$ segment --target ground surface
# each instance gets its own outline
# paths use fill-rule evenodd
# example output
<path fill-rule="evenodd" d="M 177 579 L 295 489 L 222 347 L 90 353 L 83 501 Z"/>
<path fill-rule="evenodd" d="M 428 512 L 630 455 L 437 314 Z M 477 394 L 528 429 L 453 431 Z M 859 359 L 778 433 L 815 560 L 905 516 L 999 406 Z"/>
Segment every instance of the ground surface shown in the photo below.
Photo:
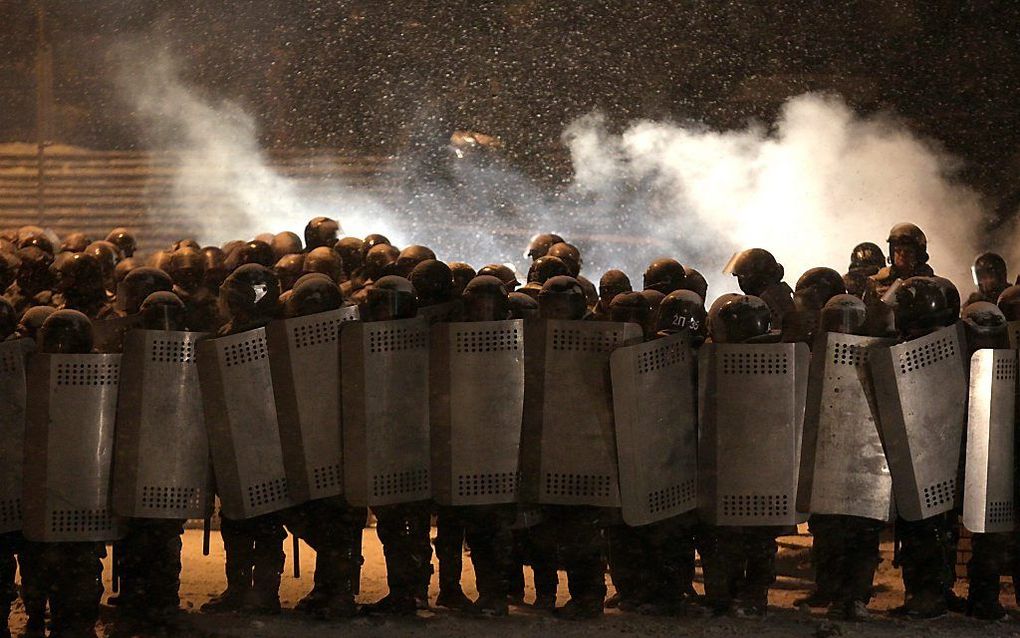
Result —
<path fill-rule="evenodd" d="M 211 556 L 201 556 L 201 531 L 189 529 L 185 536 L 184 567 L 181 592 L 186 610 L 179 635 L 210 637 L 271 637 L 292 638 L 410 636 L 449 638 L 456 636 L 498 636 L 505 637 L 554 636 L 558 638 L 605 636 L 683 636 L 721 638 L 732 636 L 800 636 L 819 638 L 838 636 L 898 636 L 933 638 L 956 636 L 1020 636 L 1020 620 L 990 624 L 956 616 L 925 622 L 895 620 L 880 611 L 869 621 L 858 623 L 835 623 L 827 621 L 822 612 L 808 613 L 793 608 L 793 601 L 807 593 L 811 584 L 808 566 L 808 537 L 783 538 L 779 564 L 780 579 L 770 596 L 771 612 L 765 621 L 748 621 L 725 618 L 653 618 L 610 610 L 601 621 L 566 622 L 527 607 L 513 607 L 510 617 L 502 619 L 475 619 L 442 610 L 419 613 L 417 618 L 403 619 L 360 618 L 352 621 L 327 623 L 309 620 L 288 610 L 278 617 L 254 617 L 198 614 L 197 609 L 224 586 L 222 545 L 214 534 Z M 363 573 L 361 601 L 375 601 L 385 593 L 385 574 L 380 546 L 373 529 L 365 532 L 365 569 Z M 883 545 L 883 562 L 876 582 L 879 594 L 871 606 L 873 610 L 887 610 L 902 603 L 899 572 L 890 566 L 891 546 Z M 301 563 L 303 578 L 293 579 L 289 540 L 288 563 L 281 590 L 283 606 L 290 609 L 310 588 L 315 553 L 302 544 Z M 464 589 L 473 597 L 473 576 L 469 560 L 465 560 Z M 19 607 L 12 618 L 15 635 L 24 627 L 24 615 Z M 1004 586 L 1003 603 L 1014 610 L 1012 587 Z M 566 601 L 565 576 L 561 575 L 560 604 Z M 114 625 L 104 620 L 103 633 L 113 633 Z M 113 611 L 104 607 L 104 618 L 114 619 Z M 533 599 L 529 575 L 528 602 Z M 964 594 L 965 584 L 957 588 Z"/>

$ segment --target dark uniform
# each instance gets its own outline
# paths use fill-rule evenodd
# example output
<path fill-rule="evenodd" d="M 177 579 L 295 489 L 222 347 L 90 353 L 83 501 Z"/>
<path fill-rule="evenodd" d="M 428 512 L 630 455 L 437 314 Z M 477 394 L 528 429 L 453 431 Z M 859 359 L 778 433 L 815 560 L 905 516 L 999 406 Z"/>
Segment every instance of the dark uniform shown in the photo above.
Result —
<path fill-rule="evenodd" d="M 744 294 L 757 297 L 765 301 L 771 312 L 771 330 L 782 330 L 785 316 L 795 309 L 791 289 L 783 280 L 784 268 L 769 251 L 759 248 L 751 248 L 736 254 L 727 265 L 724 271 L 737 277 L 739 287 Z"/>

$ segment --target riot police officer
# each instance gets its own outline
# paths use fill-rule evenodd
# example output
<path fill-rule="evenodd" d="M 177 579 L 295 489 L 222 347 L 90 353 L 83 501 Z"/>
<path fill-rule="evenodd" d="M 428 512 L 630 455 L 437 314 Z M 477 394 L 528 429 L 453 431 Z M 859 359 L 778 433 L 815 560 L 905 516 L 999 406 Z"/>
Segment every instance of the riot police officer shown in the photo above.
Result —
<path fill-rule="evenodd" d="M 320 216 L 312 219 L 308 222 L 304 230 L 305 242 L 306 251 L 310 251 L 322 246 L 332 249 L 337 242 L 340 229 L 339 223 L 335 220 L 325 217 Z"/>
<path fill-rule="evenodd" d="M 201 251 L 190 247 L 182 247 L 172 253 L 167 273 L 173 281 L 173 293 L 184 303 L 187 313 L 186 324 L 190 330 L 205 332 L 216 332 L 220 326 L 220 319 L 218 311 L 216 293 L 207 287 L 205 269 L 206 261 Z"/>
<path fill-rule="evenodd" d="M 454 294 L 459 297 L 463 292 L 467 285 L 477 274 L 473 267 L 464 262 L 458 262 L 449 262 L 448 265 L 452 273 L 454 285 Z"/>
<path fill-rule="evenodd" d="M 29 308 L 37 306 L 53 306 L 53 291 L 54 277 L 50 270 L 53 260 L 53 256 L 37 247 L 29 247 L 18 250 L 16 254 L 19 262 L 14 283 L 7 288 L 5 295 L 19 313 L 23 313 Z"/>
<path fill-rule="evenodd" d="M 1006 264 L 1005 260 L 997 253 L 985 252 L 977 257 L 972 267 L 974 282 L 979 289 L 970 295 L 967 304 L 983 301 L 989 302 L 994 304 L 1005 289 L 1009 287 Z"/>
<path fill-rule="evenodd" d="M 297 234 L 290 231 L 285 231 L 276 234 L 270 242 L 270 246 L 273 252 L 274 258 L 278 260 L 289 254 L 300 254 L 304 252 L 301 238 Z"/>
<path fill-rule="evenodd" d="M 536 258 L 532 263 L 527 274 L 527 282 L 525 286 L 518 291 L 537 299 L 544 283 L 552 277 L 559 276 L 569 276 L 569 269 L 563 261 L 556 257 L 546 255 L 541 257 Z"/>
<path fill-rule="evenodd" d="M 343 268 L 342 263 L 338 255 L 331 249 L 324 247 L 319 247 L 308 252 L 305 256 L 302 265 L 302 274 L 314 272 L 319 272 L 325 274 L 339 286 L 343 278 Z"/>
<path fill-rule="evenodd" d="M 417 265 L 427 260 L 436 260 L 436 254 L 429 248 L 422 245 L 413 245 L 405 247 L 401 250 L 397 258 L 396 265 L 396 274 L 406 278 Z"/>
<path fill-rule="evenodd" d="M 784 269 L 769 251 L 759 248 L 751 248 L 736 254 L 723 271 L 737 277 L 739 287 L 744 294 L 757 297 L 766 302 L 771 311 L 771 330 L 782 330 L 785 315 L 793 310 L 792 289 L 783 281 Z"/>
<path fill-rule="evenodd" d="M 819 314 L 828 300 L 837 295 L 846 293 L 845 285 L 840 274 L 831 268 L 817 267 L 805 272 L 797 282 L 794 294 L 794 308 L 785 315 L 782 331 L 782 337 L 784 342 L 800 342 L 812 344 L 816 333 Z"/>
<path fill-rule="evenodd" d="M 614 297 L 619 294 L 633 291 L 632 286 L 629 278 L 623 271 L 612 269 L 605 272 L 600 279 L 599 283 L 598 292 L 599 300 L 593 309 L 593 315 L 595 320 L 605 321 L 609 319 L 609 308 Z"/>
<path fill-rule="evenodd" d="M 851 254 L 851 259 L 848 272 L 843 275 L 844 284 L 849 294 L 862 298 L 867 287 L 869 278 L 879 272 L 885 266 L 885 256 L 879 246 L 870 242 L 863 242 L 854 247 Z"/>
<path fill-rule="evenodd" d="M 708 335 L 707 324 L 707 312 L 704 305 L 704 301 L 693 291 L 682 289 L 668 294 L 660 303 L 656 315 L 655 323 L 657 335 L 661 337 L 685 330 L 689 333 L 692 347 L 697 348 L 704 342 Z"/>
<path fill-rule="evenodd" d="M 682 265 L 674 259 L 668 258 L 660 258 L 650 263 L 643 276 L 643 290 L 655 290 L 665 295 L 684 287 L 686 280 L 686 271 Z"/>
<path fill-rule="evenodd" d="M 553 245 L 564 242 L 563 238 L 556 234 L 548 233 L 535 235 L 530 241 L 525 256 L 529 258 L 533 261 L 545 256 Z"/>
<path fill-rule="evenodd" d="M 56 292 L 53 301 L 54 305 L 61 309 L 78 310 L 90 318 L 98 318 L 112 312 L 111 303 L 104 284 L 102 268 L 94 256 L 84 253 L 63 253 L 52 263 L 50 270 L 56 280 L 55 288 Z"/>
<path fill-rule="evenodd" d="M 203 611 L 234 611 L 244 608 L 260 613 L 278 613 L 280 609 L 279 589 L 284 560 L 283 542 L 286 535 L 280 515 L 274 513 L 243 520 L 235 520 L 221 516 L 221 530 L 226 556 L 227 589 L 202 607 Z M 277 303 L 280 294 L 278 278 L 267 267 L 253 262 L 238 267 L 223 283 L 218 294 L 221 312 L 228 322 L 220 329 L 219 336 L 233 335 L 265 326 L 278 315 Z"/>
<path fill-rule="evenodd" d="M 911 223 L 901 223 L 894 226 L 890 231 L 887 241 L 889 248 L 888 265 L 870 277 L 868 286 L 874 289 L 879 297 L 883 296 L 897 279 L 903 280 L 917 276 L 933 276 L 934 272 L 928 263 L 927 238 L 921 229 Z"/>
<path fill-rule="evenodd" d="M 104 240 L 115 246 L 123 259 L 125 259 L 133 257 L 137 247 L 136 241 L 134 236 L 127 228 L 119 227 L 112 230 Z"/>

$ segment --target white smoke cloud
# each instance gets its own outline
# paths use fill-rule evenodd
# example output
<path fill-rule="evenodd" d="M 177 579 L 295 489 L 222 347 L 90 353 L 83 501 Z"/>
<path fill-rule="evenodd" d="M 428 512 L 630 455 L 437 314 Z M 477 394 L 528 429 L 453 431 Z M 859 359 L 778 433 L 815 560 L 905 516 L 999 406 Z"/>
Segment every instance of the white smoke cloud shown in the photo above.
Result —
<path fill-rule="evenodd" d="M 522 253 L 530 233 L 555 231 L 583 249 L 586 275 L 594 281 L 609 267 L 626 270 L 637 288 L 645 266 L 654 258 L 669 255 L 700 270 L 711 283 L 710 298 L 735 289 L 734 279 L 719 272 L 732 252 L 747 247 L 766 247 L 784 264 L 790 285 L 808 268 L 825 265 L 844 272 L 852 247 L 863 240 L 883 244 L 890 226 L 901 221 L 913 221 L 927 232 L 933 268 L 956 282 L 963 292 L 972 288 L 968 272 L 983 214 L 977 193 L 953 181 L 955 162 L 888 116 L 858 117 L 837 97 L 809 93 L 789 100 L 772 130 L 753 123 L 742 130 L 716 131 L 671 123 L 640 121 L 613 135 L 598 113 L 579 119 L 563 133 L 574 166 L 574 182 L 559 190 L 541 187 L 498 162 L 478 163 L 433 153 L 425 162 L 404 161 L 403 190 L 385 204 L 335 178 L 313 188 L 275 172 L 258 144 L 254 120 L 235 104 L 214 101 L 180 80 L 173 56 L 134 45 L 124 45 L 115 56 L 122 61 L 119 86 L 145 126 L 154 147 L 180 150 L 172 197 L 193 213 L 195 233 L 205 243 L 252 237 L 261 232 L 300 231 L 309 218 L 319 215 L 338 217 L 347 233 L 358 236 L 381 231 L 397 244 L 420 243 L 431 246 L 441 259 L 467 261 L 476 267 L 493 262 L 512 262 L 526 268 Z M 437 172 L 435 162 L 449 162 L 439 179 L 422 179 Z"/>

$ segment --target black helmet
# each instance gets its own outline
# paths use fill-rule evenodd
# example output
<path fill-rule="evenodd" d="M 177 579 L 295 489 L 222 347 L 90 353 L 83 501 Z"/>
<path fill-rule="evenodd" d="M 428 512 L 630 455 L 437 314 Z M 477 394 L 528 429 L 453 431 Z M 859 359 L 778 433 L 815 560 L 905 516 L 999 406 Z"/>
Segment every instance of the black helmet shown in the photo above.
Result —
<path fill-rule="evenodd" d="M 870 242 L 863 242 L 854 247 L 851 254 L 851 259 L 849 269 L 853 270 L 865 268 L 874 269 L 875 272 L 883 267 L 886 259 L 881 249 L 877 244 Z"/>
<path fill-rule="evenodd" d="M 600 279 L 598 290 L 600 300 L 604 308 L 607 308 L 615 296 L 619 294 L 632 291 L 632 285 L 627 275 L 621 270 L 612 269 L 605 272 Z"/>
<path fill-rule="evenodd" d="M 501 321 L 510 318 L 512 314 L 506 286 L 498 278 L 488 275 L 480 275 L 471 280 L 465 288 L 462 297 L 464 302 L 465 320 L 470 321 Z"/>
<path fill-rule="evenodd" d="M 570 275 L 576 278 L 579 274 L 583 263 L 579 249 L 573 245 L 565 242 L 559 242 L 550 247 L 547 252 L 547 256 L 556 257 L 565 263 L 568 268 Z"/>
<path fill-rule="evenodd" d="M 708 329 L 714 343 L 742 343 L 768 333 L 771 325 L 771 312 L 769 306 L 758 297 L 746 295 L 727 294 L 717 299 L 708 315 Z"/>
<path fill-rule="evenodd" d="M 83 252 L 94 240 L 84 232 L 73 232 L 65 236 L 60 248 L 60 252 Z"/>
<path fill-rule="evenodd" d="M 413 269 L 408 278 L 413 287 L 419 301 L 419 305 L 425 306 L 450 301 L 453 297 L 453 277 L 452 272 L 446 264 L 438 260 L 430 259 L 419 263 Z"/>
<path fill-rule="evenodd" d="M 997 301 L 997 305 L 1009 322 L 1020 320 L 1020 285 L 1014 285 L 1005 289 L 1000 295 Z"/>
<path fill-rule="evenodd" d="M 229 274 L 229 270 L 226 266 L 226 257 L 223 250 L 214 246 L 206 246 L 202 251 L 204 258 L 204 284 L 211 290 L 215 292 Z"/>
<path fill-rule="evenodd" d="M 301 280 L 299 284 L 295 284 L 291 294 L 284 305 L 287 317 L 295 317 L 311 315 L 338 309 L 343 305 L 343 297 L 336 283 L 327 277 L 308 277 Z"/>
<path fill-rule="evenodd" d="M 22 315 L 17 327 L 16 332 L 19 337 L 36 340 L 38 331 L 47 318 L 57 310 L 51 306 L 35 306 L 26 310 Z"/>
<path fill-rule="evenodd" d="M 271 249 L 276 260 L 280 259 L 284 256 L 290 254 L 302 253 L 304 249 L 302 243 L 301 239 L 296 233 L 289 231 L 284 231 L 274 235 L 270 243 Z"/>
<path fill-rule="evenodd" d="M 113 289 L 115 286 L 115 271 L 116 265 L 119 260 L 119 253 L 116 247 L 112 243 L 105 241 L 95 241 L 88 246 L 84 252 L 95 257 L 102 269 L 104 281 L 108 289 Z"/>
<path fill-rule="evenodd" d="M 679 289 L 683 288 L 686 278 L 686 272 L 683 266 L 676 260 L 669 258 L 661 258 L 652 262 L 645 271 L 643 278 L 643 288 L 647 290 L 657 290 L 665 295 Z"/>
<path fill-rule="evenodd" d="M 901 223 L 896 225 L 891 229 L 887 240 L 889 247 L 888 263 L 893 264 L 893 251 L 894 247 L 905 245 L 912 246 L 916 249 L 918 262 L 920 264 L 927 263 L 929 257 L 927 251 L 927 238 L 921 229 L 915 225 L 910 223 Z"/>
<path fill-rule="evenodd" d="M 145 297 L 139 308 L 142 328 L 149 330 L 182 331 L 187 330 L 187 312 L 184 302 L 175 294 L 168 291 L 156 291 Z"/>
<path fill-rule="evenodd" d="M 232 318 L 273 317 L 276 313 L 276 307 L 280 295 L 279 280 L 271 270 L 259 264 L 245 264 L 238 268 L 224 280 L 219 292 L 220 302 L 224 316 Z"/>
<path fill-rule="evenodd" d="M 578 320 L 583 319 L 587 311 L 586 296 L 575 278 L 565 275 L 558 275 L 550 278 L 544 282 L 538 296 L 540 316 L 544 319 Z"/>
<path fill-rule="evenodd" d="M 0 296 L 0 341 L 7 339 L 10 335 L 14 334 L 17 328 L 19 320 L 17 312 L 11 303 L 4 297 Z"/>
<path fill-rule="evenodd" d="M 171 254 L 167 271 L 174 283 L 184 290 L 193 291 L 203 284 L 205 271 L 205 257 L 201 251 L 190 247 L 182 247 Z"/>
<path fill-rule="evenodd" d="M 521 285 L 516 273 L 511 267 L 505 264 L 493 263 L 483 267 L 477 272 L 478 276 L 486 275 L 495 277 L 502 282 L 508 291 L 512 291 Z"/>
<path fill-rule="evenodd" d="M 949 307 L 950 319 L 946 325 L 952 325 L 956 320 L 960 318 L 961 310 L 961 297 L 957 288 L 949 279 L 938 276 L 931 276 L 931 278 L 942 289 Z"/>
<path fill-rule="evenodd" d="M 275 261 L 272 248 L 267 243 L 260 240 L 253 240 L 239 246 L 227 255 L 227 267 L 232 271 L 245 264 L 257 264 L 269 269 L 274 265 Z"/>
<path fill-rule="evenodd" d="M 305 246 L 308 251 L 324 246 L 330 249 L 337 243 L 340 227 L 337 221 L 326 217 L 315 217 L 308 222 L 304 230 L 305 242 Z"/>
<path fill-rule="evenodd" d="M 769 287 L 782 281 L 784 270 L 769 251 L 759 248 L 751 248 L 738 253 L 732 257 L 723 272 L 736 276 L 741 290 L 747 295 L 756 296 L 765 292 Z"/>
<path fill-rule="evenodd" d="M 143 265 L 140 262 L 134 258 L 127 258 L 120 261 L 114 269 L 114 280 L 117 285 L 133 270 Z"/>
<path fill-rule="evenodd" d="M 75 296 L 93 296 L 104 290 L 104 278 L 101 265 L 93 255 L 84 252 L 80 253 L 63 253 L 51 263 L 51 270 L 56 280 L 56 289 L 61 292 Z"/>
<path fill-rule="evenodd" d="M 129 258 L 133 256 L 137 248 L 136 241 L 134 237 L 127 228 L 119 227 L 114 229 L 107 235 L 106 240 L 116 246 L 120 254 L 124 258 Z"/>
<path fill-rule="evenodd" d="M 796 283 L 795 295 L 808 309 L 817 310 L 824 306 L 828 300 L 837 295 L 846 294 L 846 290 L 843 278 L 837 271 L 826 267 L 816 267 L 806 271 Z"/>
<path fill-rule="evenodd" d="M 535 298 L 520 292 L 511 292 L 508 296 L 508 298 L 513 319 L 533 319 L 539 317 L 539 305 Z"/>
<path fill-rule="evenodd" d="M 643 295 L 653 310 L 657 310 L 661 303 L 667 295 L 657 289 L 646 289 L 639 292 L 639 294 Z"/>
<path fill-rule="evenodd" d="M 883 300 L 893 309 L 897 327 L 903 335 L 912 338 L 926 334 L 934 330 L 954 323 L 958 315 L 954 313 L 947 299 L 943 286 L 930 277 L 910 277 L 890 290 Z"/>
<path fill-rule="evenodd" d="M 364 256 L 367 251 L 364 247 L 364 241 L 355 237 L 343 237 L 332 247 L 341 259 L 344 271 L 349 274 L 353 273 L 362 267 L 364 262 Z"/>
<path fill-rule="evenodd" d="M 303 266 L 303 273 L 316 272 L 320 272 L 330 277 L 334 282 L 338 283 L 342 281 L 343 277 L 343 270 L 342 263 L 339 256 L 330 248 L 321 246 L 308 252 L 304 259 Z"/>
<path fill-rule="evenodd" d="M 191 238 L 183 238 L 175 241 L 170 246 L 169 251 L 172 252 L 184 248 L 192 248 L 198 250 L 202 249 L 201 245 L 195 240 Z M 240 241 L 229 242 L 237 247 L 245 243 Z"/>
<path fill-rule="evenodd" d="M 392 275 L 382 277 L 367 289 L 366 300 L 364 307 L 366 311 L 365 321 L 381 321 L 411 318 L 417 314 L 417 301 L 413 287 L 407 279 L 397 276 Z"/>
<path fill-rule="evenodd" d="M 468 284 L 477 274 L 473 268 L 468 264 L 464 262 L 449 262 L 448 265 L 451 271 L 453 278 L 455 295 L 461 295 Z"/>
<path fill-rule="evenodd" d="M 435 260 L 437 255 L 428 247 L 420 245 L 412 245 L 406 247 L 400 251 L 397 258 L 396 265 L 397 272 L 402 276 L 407 277 L 414 268 L 416 266 L 426 260 Z"/>
<path fill-rule="evenodd" d="M 708 284 L 707 281 L 699 271 L 689 266 L 685 266 L 685 279 L 683 288 L 691 291 L 697 294 L 702 300 L 707 299 Z"/>
<path fill-rule="evenodd" d="M 963 311 L 962 318 L 967 336 L 968 344 L 972 352 L 983 348 L 1004 349 L 1009 348 L 1008 324 L 1005 315 L 994 303 L 979 301 L 968 305 Z"/>
<path fill-rule="evenodd" d="M 399 255 L 399 250 L 389 244 L 379 244 L 369 249 L 365 257 L 364 266 L 365 273 L 368 278 L 372 280 L 378 279 L 391 273 L 395 267 L 396 261 Z"/>
<path fill-rule="evenodd" d="M 282 291 L 291 290 L 304 271 L 305 255 L 300 253 L 285 255 L 275 264 L 273 269 L 279 280 Z"/>
<path fill-rule="evenodd" d="M 609 307 L 610 321 L 625 323 L 634 323 L 640 326 L 645 335 L 649 334 L 653 317 L 653 310 L 644 296 L 638 292 L 624 292 L 615 296 Z"/>
<path fill-rule="evenodd" d="M 137 313 L 143 301 L 154 292 L 163 291 L 170 292 L 173 288 L 173 282 L 170 276 L 162 270 L 149 267 L 142 267 L 132 270 L 117 287 L 116 305 L 117 309 L 129 315 Z"/>
<path fill-rule="evenodd" d="M 41 232 L 38 234 L 29 235 L 21 239 L 18 244 L 18 248 L 25 248 L 31 246 L 35 246 L 52 255 L 54 254 L 54 249 L 53 242 Z"/>
<path fill-rule="evenodd" d="M 16 279 L 20 265 L 20 261 L 15 253 L 4 251 L 0 251 L 0 294 L 1 296 Z"/>
<path fill-rule="evenodd" d="M 52 255 L 35 246 L 17 250 L 16 255 L 19 261 L 18 270 L 16 276 L 16 281 L 23 292 L 29 294 L 33 294 L 48 289 L 53 286 L 55 273 L 51 272 L 51 267 L 54 259 Z"/>
<path fill-rule="evenodd" d="M 570 270 L 563 261 L 556 257 L 550 256 L 543 256 L 535 259 L 532 264 L 527 275 L 527 281 L 543 284 L 551 278 L 558 276 L 570 276 Z"/>
<path fill-rule="evenodd" d="M 93 343 L 92 325 L 87 316 L 79 311 L 65 309 L 55 311 L 45 319 L 37 334 L 37 347 L 39 352 L 51 354 L 87 354 L 92 351 Z"/>
<path fill-rule="evenodd" d="M 1008 286 L 1008 278 L 1006 262 L 1000 255 L 990 252 L 985 252 L 976 258 L 972 267 L 972 272 L 975 284 L 983 291 L 1001 290 Z"/>
<path fill-rule="evenodd" d="M 823 332 L 828 332 L 846 334 L 860 334 L 865 325 L 867 314 L 867 309 L 862 299 L 850 294 L 839 294 L 830 298 L 822 308 L 819 317 L 819 329 Z"/>
<path fill-rule="evenodd" d="M 564 242 L 564 239 L 558 235 L 549 233 L 535 235 L 530 241 L 525 255 L 533 260 L 537 259 L 546 255 L 551 247 L 558 243 Z"/>
<path fill-rule="evenodd" d="M 687 329 L 692 336 L 698 336 L 702 340 L 707 334 L 707 313 L 702 298 L 692 291 L 683 289 L 675 291 L 666 296 L 659 305 L 656 320 L 656 331 L 663 333 L 672 333 Z"/>
<path fill-rule="evenodd" d="M 378 245 L 392 245 L 389 239 L 383 235 L 379 234 L 371 234 L 366 236 L 362 242 L 362 246 L 363 256 L 367 256 L 368 252 L 374 247 Z"/>

